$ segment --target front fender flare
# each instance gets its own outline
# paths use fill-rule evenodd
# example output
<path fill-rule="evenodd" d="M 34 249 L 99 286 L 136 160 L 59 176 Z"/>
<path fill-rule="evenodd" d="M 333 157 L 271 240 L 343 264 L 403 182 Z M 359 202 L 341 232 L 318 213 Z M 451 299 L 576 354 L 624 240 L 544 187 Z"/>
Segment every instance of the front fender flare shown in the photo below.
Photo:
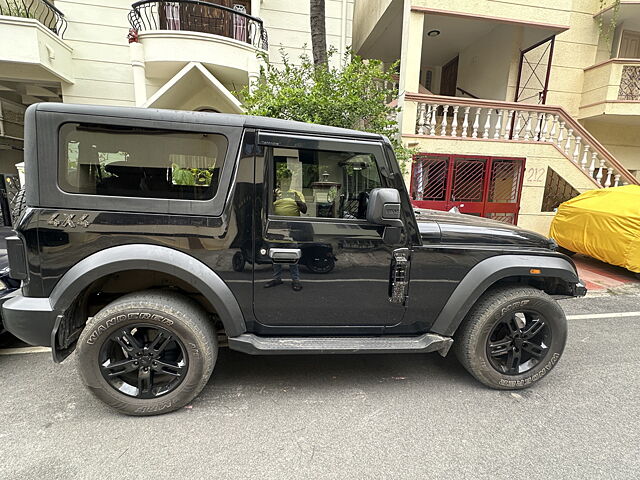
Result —
<path fill-rule="evenodd" d="M 157 245 L 139 244 L 132 244 L 108 248 L 95 253 L 83 259 L 66 272 L 56 285 L 49 298 L 53 310 L 61 313 L 69 309 L 81 292 L 93 282 L 107 275 L 127 270 L 146 270 L 167 273 L 187 282 L 202 294 L 214 307 L 224 326 L 227 336 L 234 337 L 246 332 L 244 317 L 235 297 L 224 281 L 206 265 L 197 259 L 177 250 Z"/>
<path fill-rule="evenodd" d="M 555 257 L 528 255 L 498 255 L 482 261 L 471 269 L 458 285 L 439 314 L 431 328 L 432 332 L 445 336 L 452 336 L 478 298 L 492 285 L 503 278 L 518 276 L 553 278 L 558 278 L 569 283 L 578 283 L 579 279 L 575 268 L 570 261 L 560 257 Z M 533 268 L 540 269 L 541 273 L 537 275 L 532 275 L 529 270 Z"/>

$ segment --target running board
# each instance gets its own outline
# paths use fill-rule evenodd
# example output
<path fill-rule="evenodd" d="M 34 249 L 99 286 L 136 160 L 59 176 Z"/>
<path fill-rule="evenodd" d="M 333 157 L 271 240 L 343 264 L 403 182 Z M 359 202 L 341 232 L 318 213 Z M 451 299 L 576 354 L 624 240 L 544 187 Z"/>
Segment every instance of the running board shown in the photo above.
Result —
<path fill-rule="evenodd" d="M 237 337 L 228 337 L 228 344 L 230 349 L 253 355 L 271 355 L 318 353 L 325 354 L 385 353 L 407 353 L 432 352 L 436 351 L 444 357 L 448 352 L 453 342 L 453 338 L 427 333 L 419 336 L 357 337 L 263 337 L 252 334 L 243 334 Z"/>

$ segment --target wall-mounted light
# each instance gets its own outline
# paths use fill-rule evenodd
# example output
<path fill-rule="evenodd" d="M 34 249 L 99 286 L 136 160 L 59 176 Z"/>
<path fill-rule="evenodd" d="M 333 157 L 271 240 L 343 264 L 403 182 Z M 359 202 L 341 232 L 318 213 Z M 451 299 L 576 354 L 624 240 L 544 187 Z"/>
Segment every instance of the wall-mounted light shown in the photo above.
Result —
<path fill-rule="evenodd" d="M 430 37 L 436 37 L 440 35 L 441 34 L 440 30 L 434 29 L 429 31 L 428 31 L 427 35 Z"/>

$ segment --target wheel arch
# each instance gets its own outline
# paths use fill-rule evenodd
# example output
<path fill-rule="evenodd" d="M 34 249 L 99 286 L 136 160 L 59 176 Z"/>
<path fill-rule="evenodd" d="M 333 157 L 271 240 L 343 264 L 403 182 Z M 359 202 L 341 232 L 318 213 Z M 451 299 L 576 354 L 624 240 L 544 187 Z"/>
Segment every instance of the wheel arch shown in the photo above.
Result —
<path fill-rule="evenodd" d="M 438 315 L 431 328 L 432 332 L 447 336 L 452 336 L 460 325 L 474 304 L 484 293 L 495 285 L 508 283 L 530 285 L 553 295 L 573 295 L 574 286 L 580 282 L 574 265 L 567 259 L 560 257 L 553 257 L 529 255 L 499 255 L 484 260 L 473 267 L 461 281 L 451 295 Z M 532 270 L 539 270 L 540 273 L 532 273 Z"/>
<path fill-rule="evenodd" d="M 234 295 L 224 281 L 215 272 L 202 262 L 180 251 L 157 245 L 134 244 L 112 247 L 99 251 L 80 261 L 65 273 L 55 286 L 49 297 L 53 310 L 61 313 L 69 310 L 88 287 L 101 279 L 113 274 L 133 270 L 142 270 L 162 273 L 177 278 L 191 285 L 213 308 L 220 319 L 228 336 L 238 336 L 246 331 L 245 321 L 239 305 Z"/>

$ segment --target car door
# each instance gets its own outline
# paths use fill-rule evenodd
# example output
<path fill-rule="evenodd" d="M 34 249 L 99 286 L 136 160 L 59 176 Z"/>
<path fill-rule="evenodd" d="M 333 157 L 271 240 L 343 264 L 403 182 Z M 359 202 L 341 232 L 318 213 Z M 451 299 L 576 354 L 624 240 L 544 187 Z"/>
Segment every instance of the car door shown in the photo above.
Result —
<path fill-rule="evenodd" d="M 389 173 L 381 143 L 261 132 L 258 138 L 261 153 L 256 158 L 256 189 L 254 283 L 254 313 L 260 327 L 270 327 L 279 331 L 296 331 L 302 327 L 308 332 L 381 332 L 384 327 L 401 323 L 405 307 L 389 300 L 390 267 L 395 250 L 406 246 L 406 234 L 395 240 L 395 244 L 383 241 L 384 227 L 371 224 L 365 219 L 369 192 L 375 188 L 389 186 Z M 301 290 L 293 290 L 293 281 L 298 277 Z"/>

